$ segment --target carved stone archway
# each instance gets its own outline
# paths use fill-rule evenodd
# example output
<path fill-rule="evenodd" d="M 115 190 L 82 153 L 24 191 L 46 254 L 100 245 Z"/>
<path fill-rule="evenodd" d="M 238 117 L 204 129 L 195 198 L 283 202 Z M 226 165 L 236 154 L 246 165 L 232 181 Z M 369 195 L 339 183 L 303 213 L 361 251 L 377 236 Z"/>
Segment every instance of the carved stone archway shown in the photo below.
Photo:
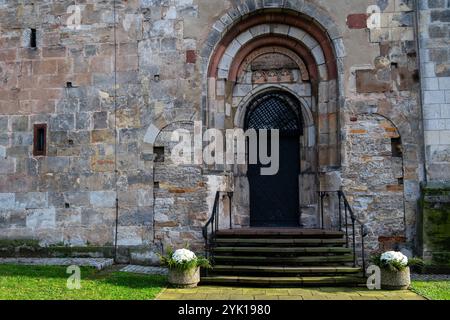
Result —
<path fill-rule="evenodd" d="M 314 227 L 318 224 L 316 191 L 320 190 L 322 184 L 324 188 L 340 189 L 340 182 L 327 177 L 340 175 L 339 108 L 339 80 L 343 76 L 342 64 L 337 61 L 345 56 L 341 38 L 331 18 L 325 13 L 317 19 L 307 14 L 312 13 L 310 5 L 291 6 L 290 1 L 275 2 L 269 7 L 253 8 L 247 4 L 229 12 L 217 22 L 202 54 L 205 72 L 205 94 L 203 108 L 204 122 L 207 127 L 224 130 L 234 128 L 243 128 L 242 120 L 249 102 L 253 100 L 255 95 L 277 89 L 294 95 L 299 102 L 302 115 L 306 122 L 301 143 L 302 157 L 302 168 L 307 168 L 299 177 L 303 184 L 302 196 L 299 205 L 307 218 L 301 223 L 307 227 Z M 236 166 L 230 169 L 234 174 L 234 187 L 238 198 L 235 202 L 236 225 L 244 226 L 248 225 L 248 182 L 245 177 L 246 168 Z M 270 59 L 271 54 L 286 57 L 285 69 L 273 65 Z M 266 70 L 264 64 L 264 56 L 268 57 Z M 282 9 L 274 12 L 274 7 Z M 261 81 L 260 74 L 265 77 Z"/>

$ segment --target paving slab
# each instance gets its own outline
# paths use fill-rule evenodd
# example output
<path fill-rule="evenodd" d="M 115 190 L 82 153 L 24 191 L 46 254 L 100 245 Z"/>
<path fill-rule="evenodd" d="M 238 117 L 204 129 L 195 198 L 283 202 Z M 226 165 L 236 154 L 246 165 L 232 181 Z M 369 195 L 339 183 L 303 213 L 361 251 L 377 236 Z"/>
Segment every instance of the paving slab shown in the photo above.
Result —
<path fill-rule="evenodd" d="M 371 291 L 367 289 L 360 288 L 334 287 L 310 288 L 281 289 L 271 288 L 242 288 L 217 286 L 202 286 L 192 289 L 177 289 L 167 288 L 156 298 L 159 300 L 182 300 L 186 301 L 193 300 L 427 300 L 412 291 Z"/>
<path fill-rule="evenodd" d="M 127 266 L 120 270 L 122 272 L 152 275 L 167 275 L 168 273 L 168 269 L 166 268 L 148 266 L 130 265 Z"/>

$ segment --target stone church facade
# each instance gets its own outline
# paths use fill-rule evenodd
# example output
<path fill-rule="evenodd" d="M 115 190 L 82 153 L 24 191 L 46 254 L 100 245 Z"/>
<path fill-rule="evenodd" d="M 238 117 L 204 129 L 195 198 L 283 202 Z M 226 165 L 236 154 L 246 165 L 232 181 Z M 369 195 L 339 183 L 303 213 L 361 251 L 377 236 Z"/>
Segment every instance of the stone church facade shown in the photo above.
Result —
<path fill-rule="evenodd" d="M 18 1 L 0 0 L 0 240 L 34 239 L 42 246 L 103 247 L 117 246 L 130 253 L 125 258 L 146 263 L 156 263 L 155 253 L 170 246 L 178 247 L 188 243 L 199 251 L 203 246 L 202 228 L 210 217 L 217 190 L 233 192 L 232 203 L 224 196 L 220 205 L 224 219 L 231 210 L 233 228 L 249 228 L 257 218 L 255 199 L 262 201 L 276 193 L 280 207 L 294 205 L 298 228 L 335 227 L 336 217 L 330 200 L 324 204 L 325 216 L 321 218 L 318 191 L 343 190 L 360 221 L 365 224 L 368 233 L 367 248 L 371 251 L 393 247 L 414 254 L 429 254 L 421 238 L 421 187 L 450 181 L 450 111 L 449 0 L 369 0 L 347 1 L 322 0 L 192 0 L 66 1 L 62 0 Z M 285 180 L 274 178 L 270 186 L 263 188 L 245 165 L 178 165 L 171 160 L 172 133 L 180 128 L 197 135 L 194 123 L 199 121 L 204 129 L 248 129 L 259 105 L 281 102 L 296 110 L 299 134 L 287 160 L 290 172 L 288 190 L 283 190 Z M 448 202 L 444 196 L 435 201 Z"/>

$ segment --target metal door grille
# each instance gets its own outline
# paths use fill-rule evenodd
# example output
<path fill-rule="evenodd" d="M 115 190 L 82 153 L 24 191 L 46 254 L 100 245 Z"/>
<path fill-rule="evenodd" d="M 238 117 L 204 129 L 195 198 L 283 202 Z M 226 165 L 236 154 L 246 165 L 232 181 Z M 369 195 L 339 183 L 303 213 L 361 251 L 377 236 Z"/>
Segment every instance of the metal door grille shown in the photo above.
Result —
<path fill-rule="evenodd" d="M 269 130 L 273 129 L 277 129 L 283 132 L 296 132 L 300 130 L 299 120 L 297 115 L 287 100 L 286 96 L 278 94 L 270 94 L 264 96 L 261 98 L 254 101 L 247 117 L 247 129 L 253 129 L 258 130 L 265 129 Z"/>

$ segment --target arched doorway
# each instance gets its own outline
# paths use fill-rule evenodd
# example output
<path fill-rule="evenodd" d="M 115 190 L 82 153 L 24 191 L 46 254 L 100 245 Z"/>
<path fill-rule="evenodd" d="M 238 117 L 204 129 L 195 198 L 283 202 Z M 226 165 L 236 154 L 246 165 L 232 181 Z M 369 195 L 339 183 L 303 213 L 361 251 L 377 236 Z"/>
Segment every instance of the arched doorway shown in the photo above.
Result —
<path fill-rule="evenodd" d="M 295 98 L 283 92 L 271 92 L 256 97 L 249 106 L 245 122 L 246 130 L 255 130 L 258 134 L 257 150 L 260 155 L 260 148 L 267 146 L 271 157 L 279 154 L 278 171 L 273 175 L 266 175 L 260 170 L 268 164 L 262 164 L 259 156 L 257 163 L 249 163 L 247 174 L 250 190 L 250 226 L 255 227 L 298 227 L 300 214 L 299 197 L 300 151 L 300 138 L 302 131 L 301 111 Z M 276 130 L 279 135 L 279 146 L 271 145 L 272 141 L 270 136 Z M 264 135 L 259 134 L 264 130 L 268 130 L 267 139 L 263 139 Z M 247 143 L 256 142 L 249 139 Z M 276 152 L 274 148 L 280 148 Z M 248 146 L 249 151 L 252 146 Z"/>
<path fill-rule="evenodd" d="M 273 177 L 260 177 L 252 172 L 259 172 L 258 167 L 249 167 L 245 165 L 234 165 L 226 168 L 226 178 L 234 195 L 232 210 L 234 227 L 293 225 L 313 229 L 319 227 L 320 217 L 317 195 L 319 190 L 339 190 L 341 186 L 340 171 L 341 166 L 339 112 L 342 102 L 340 81 L 344 75 L 343 64 L 336 61 L 345 57 L 342 39 L 335 32 L 331 19 L 326 19 L 326 26 L 320 23 L 325 13 L 313 19 L 295 8 L 282 8 L 275 13 L 272 7 L 257 9 L 237 20 L 231 19 L 224 29 L 212 31 L 207 46 L 202 52 L 205 73 L 204 82 L 205 93 L 202 105 L 205 126 L 221 130 L 252 128 L 247 117 L 258 115 L 249 111 L 255 109 L 255 102 L 262 98 L 262 94 L 276 91 L 288 93 L 296 103 L 299 127 L 296 147 L 286 148 L 296 154 L 285 165 L 297 163 L 296 170 L 287 175 L 294 186 L 284 193 L 297 192 L 290 197 L 281 193 L 273 215 L 278 218 L 285 214 L 287 219 L 275 219 L 267 216 L 265 221 L 258 221 L 257 215 L 260 209 L 270 208 L 265 201 L 269 201 L 267 195 L 274 197 L 275 190 L 283 186 L 282 173 Z M 285 136 L 281 145 L 288 144 L 289 139 Z M 280 155 L 289 159 L 287 152 L 282 151 Z M 293 205 L 296 200 L 295 210 L 286 208 Z M 265 199 L 255 200 L 265 194 Z M 255 179 L 261 179 L 258 187 Z M 283 173 L 283 162 L 280 166 Z"/>

